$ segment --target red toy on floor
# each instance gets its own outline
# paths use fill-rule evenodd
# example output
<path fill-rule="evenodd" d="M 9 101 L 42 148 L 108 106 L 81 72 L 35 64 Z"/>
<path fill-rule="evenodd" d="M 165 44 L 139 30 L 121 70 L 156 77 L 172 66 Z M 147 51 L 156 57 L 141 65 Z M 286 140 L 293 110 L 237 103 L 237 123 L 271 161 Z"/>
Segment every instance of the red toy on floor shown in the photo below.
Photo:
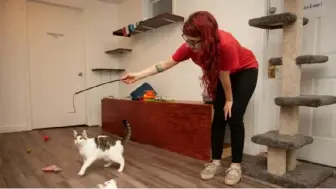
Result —
<path fill-rule="evenodd" d="M 42 171 L 47 172 L 60 172 L 64 169 L 62 169 L 56 165 L 50 165 L 50 166 L 43 168 Z"/>

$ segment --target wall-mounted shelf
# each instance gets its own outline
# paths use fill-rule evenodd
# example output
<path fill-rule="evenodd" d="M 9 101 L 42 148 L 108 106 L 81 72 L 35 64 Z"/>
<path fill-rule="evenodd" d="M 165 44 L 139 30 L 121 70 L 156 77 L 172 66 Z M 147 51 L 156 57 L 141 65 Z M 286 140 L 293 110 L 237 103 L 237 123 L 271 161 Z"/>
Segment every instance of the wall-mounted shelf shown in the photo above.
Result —
<path fill-rule="evenodd" d="M 126 70 L 124 69 L 110 68 L 95 68 L 91 70 L 95 72 L 96 70 L 96 72 L 99 71 L 114 72 L 122 72 Z"/>
<path fill-rule="evenodd" d="M 127 33 L 126 31 L 129 27 L 127 26 L 123 28 L 117 30 L 113 32 L 113 35 L 127 37 L 131 37 L 129 36 L 134 35 L 151 30 L 153 30 L 163 26 L 178 22 L 182 22 L 184 21 L 184 17 L 183 17 L 169 13 L 164 13 L 143 21 L 140 21 L 133 31 L 129 32 L 129 34 L 125 34 Z"/>
<path fill-rule="evenodd" d="M 131 50 L 133 49 L 121 48 L 115 48 L 117 49 L 113 49 L 111 50 L 105 51 L 106 54 L 110 54 L 125 53 L 133 51 Z"/>

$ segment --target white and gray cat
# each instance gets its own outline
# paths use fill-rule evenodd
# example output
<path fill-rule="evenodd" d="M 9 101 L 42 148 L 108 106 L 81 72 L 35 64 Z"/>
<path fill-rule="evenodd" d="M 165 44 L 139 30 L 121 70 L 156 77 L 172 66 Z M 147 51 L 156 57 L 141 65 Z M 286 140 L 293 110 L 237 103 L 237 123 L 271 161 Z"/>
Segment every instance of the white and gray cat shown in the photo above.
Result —
<path fill-rule="evenodd" d="M 74 142 L 78 149 L 80 154 L 83 158 L 84 162 L 78 174 L 81 176 L 85 174 L 87 168 L 95 161 L 101 159 L 105 160 L 106 164 L 105 163 L 104 167 L 109 167 L 114 161 L 120 165 L 118 172 L 122 172 L 124 168 L 125 164 L 125 160 L 123 154 L 124 150 L 124 146 L 131 136 L 131 128 L 129 122 L 123 119 L 123 123 L 125 127 L 126 134 L 122 140 L 114 140 L 108 136 L 102 135 L 91 138 L 88 137 L 85 129 L 81 134 L 74 130 L 74 136 L 75 140 Z"/>

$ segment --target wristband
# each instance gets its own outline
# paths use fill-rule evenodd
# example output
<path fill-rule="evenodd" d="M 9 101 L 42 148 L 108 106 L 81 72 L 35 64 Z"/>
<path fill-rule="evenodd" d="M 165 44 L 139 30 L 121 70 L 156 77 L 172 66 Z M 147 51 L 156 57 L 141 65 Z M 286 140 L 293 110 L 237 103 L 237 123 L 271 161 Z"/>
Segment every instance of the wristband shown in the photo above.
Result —
<path fill-rule="evenodd" d="M 158 72 L 162 72 L 163 70 L 162 66 L 159 62 L 159 64 L 156 64 L 155 67 L 157 71 Z"/>

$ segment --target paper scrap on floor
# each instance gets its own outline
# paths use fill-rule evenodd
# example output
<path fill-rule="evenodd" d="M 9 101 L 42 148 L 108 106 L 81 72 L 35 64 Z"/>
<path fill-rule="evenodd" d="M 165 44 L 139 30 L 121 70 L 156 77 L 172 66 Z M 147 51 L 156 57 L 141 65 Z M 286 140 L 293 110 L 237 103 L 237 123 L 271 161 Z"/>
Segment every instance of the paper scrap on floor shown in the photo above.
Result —
<path fill-rule="evenodd" d="M 113 188 L 117 189 L 116 181 L 114 179 L 110 179 L 112 180 L 109 180 L 105 182 L 102 184 L 98 184 L 98 187 L 101 188 Z"/>
<path fill-rule="evenodd" d="M 44 167 L 42 170 L 42 171 L 47 172 L 60 172 L 64 170 L 56 165 L 49 165 L 51 166 Z"/>

